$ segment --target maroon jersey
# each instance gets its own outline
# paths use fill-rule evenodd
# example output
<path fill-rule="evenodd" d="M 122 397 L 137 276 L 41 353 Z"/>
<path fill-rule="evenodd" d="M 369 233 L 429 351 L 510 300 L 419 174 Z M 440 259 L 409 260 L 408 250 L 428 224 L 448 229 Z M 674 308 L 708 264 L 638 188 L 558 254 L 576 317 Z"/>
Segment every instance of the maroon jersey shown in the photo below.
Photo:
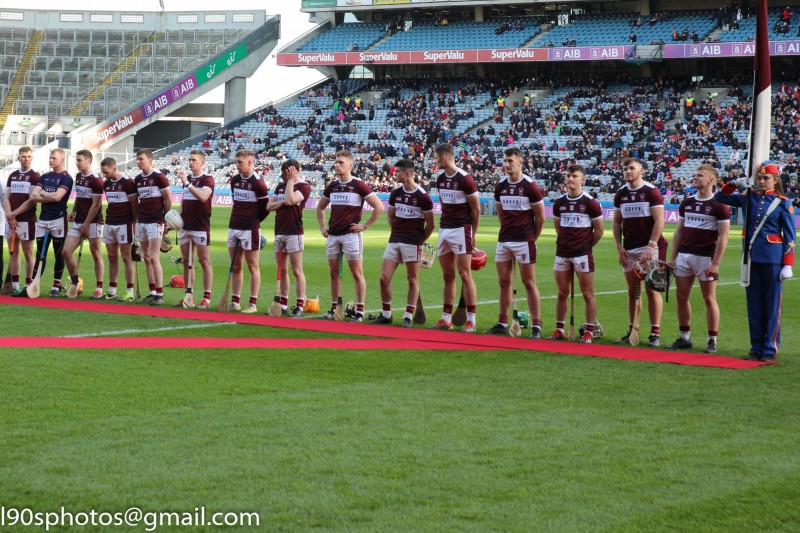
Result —
<path fill-rule="evenodd" d="M 442 213 L 440 221 L 440 228 L 444 229 L 459 228 L 472 223 L 472 213 L 467 200 L 468 196 L 478 195 L 477 187 L 472 176 L 458 167 L 454 176 L 447 176 L 444 170 L 437 175 L 436 182 L 442 209 Z"/>
<path fill-rule="evenodd" d="M 343 182 L 337 179 L 332 181 L 324 190 L 323 197 L 329 200 L 331 205 L 331 214 L 329 222 L 329 235 L 344 235 L 350 233 L 350 225 L 360 223 L 364 200 L 374 193 L 368 184 L 357 178 L 351 178 L 348 182 Z"/>
<path fill-rule="evenodd" d="M 718 224 L 728 224 L 730 219 L 730 210 L 728 206 L 719 202 L 712 197 L 700 199 L 696 195 L 685 199 L 681 204 L 679 210 L 679 220 L 683 220 L 683 228 L 678 252 L 708 257 L 713 256 L 718 238 Z"/>
<path fill-rule="evenodd" d="M 303 235 L 304 233 L 302 214 L 308 199 L 311 193 L 311 187 L 306 181 L 296 181 L 294 185 L 294 191 L 301 194 L 303 198 L 300 203 L 290 206 L 285 205 L 276 211 L 275 230 L 275 235 Z M 274 195 L 281 201 L 285 200 L 286 182 L 281 182 L 275 188 Z"/>
<path fill-rule="evenodd" d="M 16 209 L 29 199 L 30 192 L 33 186 L 37 184 L 40 177 L 39 173 L 30 169 L 24 173 L 18 170 L 11 173 L 7 180 L 6 189 L 9 196 L 10 207 L 12 211 Z M 15 217 L 19 221 L 36 221 L 36 208 L 35 203 L 31 208 Z"/>
<path fill-rule="evenodd" d="M 108 205 L 107 204 L 106 223 L 110 225 L 121 225 L 133 222 L 133 214 L 129 196 L 133 195 L 137 195 L 137 189 L 133 180 L 121 175 L 120 179 L 114 180 L 106 179 L 104 182 L 104 188 Z"/>
<path fill-rule="evenodd" d="M 663 197 L 658 189 L 645 181 L 639 188 L 632 190 L 626 185 L 620 188 L 615 195 L 614 204 L 615 209 L 621 213 L 623 221 L 622 226 L 623 247 L 627 250 L 643 247 L 648 245 L 655 222 L 652 216 L 651 208 L 664 205 Z M 664 239 L 660 235 L 659 240 Z"/>
<path fill-rule="evenodd" d="M 432 213 L 434 208 L 433 203 L 428 193 L 418 186 L 409 192 L 401 185 L 392 190 L 388 203 L 395 208 L 394 220 L 389 239 L 389 243 L 400 243 L 416 245 L 421 245 L 424 241 L 424 228 L 425 224 L 424 213 Z"/>
<path fill-rule="evenodd" d="M 569 258 L 578 257 L 589 253 L 592 245 L 593 227 L 593 222 L 602 218 L 602 210 L 599 202 L 584 191 L 576 197 L 571 197 L 567 194 L 559 196 L 554 202 L 552 208 L 553 217 L 559 219 L 560 228 L 556 244 L 557 249 L 556 253 L 557 257 Z"/>
<path fill-rule="evenodd" d="M 260 226 L 260 218 L 259 211 L 268 203 L 268 190 L 266 184 L 258 174 L 255 173 L 246 179 L 239 174 L 232 178 L 230 184 L 233 203 L 229 224 L 229 229 L 242 230 L 257 230 Z"/>
<path fill-rule="evenodd" d="M 87 176 L 80 173 L 76 176 L 74 189 L 76 193 L 76 197 L 74 205 L 75 219 L 75 223 L 83 223 L 86 219 L 93 202 L 94 197 L 102 198 L 104 190 L 104 184 L 102 179 L 94 173 Z M 103 224 L 102 208 L 102 204 L 91 223 Z"/>
<path fill-rule="evenodd" d="M 208 188 L 212 191 L 212 195 L 204 202 L 199 201 L 190 191 L 187 186 L 184 190 L 183 199 L 181 209 L 181 214 L 184 224 L 184 229 L 190 231 L 210 231 L 211 206 L 213 198 L 213 194 L 215 183 L 213 177 L 204 174 L 200 176 L 188 176 L 189 185 L 199 189 L 204 187 Z"/>
<path fill-rule="evenodd" d="M 543 195 L 537 184 L 529 176 L 523 175 L 519 182 L 511 183 L 507 176 L 502 178 L 496 185 L 494 195 L 495 199 L 501 206 L 503 211 L 500 220 L 500 228 L 498 240 L 502 242 L 528 242 L 532 236 L 534 229 L 534 221 L 533 206 L 543 203 Z"/>
<path fill-rule="evenodd" d="M 169 190 L 169 183 L 165 175 L 157 171 L 153 171 L 148 175 L 139 174 L 134 180 L 139 196 L 139 204 L 138 223 L 159 223 L 164 221 L 164 202 L 161 191 L 165 190 Z"/>

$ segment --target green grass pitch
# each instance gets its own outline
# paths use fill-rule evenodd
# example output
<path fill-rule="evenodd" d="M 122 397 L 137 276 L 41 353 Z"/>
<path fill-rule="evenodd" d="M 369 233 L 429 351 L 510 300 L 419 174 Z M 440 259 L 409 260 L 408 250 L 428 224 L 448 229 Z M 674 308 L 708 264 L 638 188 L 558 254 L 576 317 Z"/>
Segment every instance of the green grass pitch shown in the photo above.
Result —
<path fill-rule="evenodd" d="M 636 362 L 526 351 L 471 352 L 287 350 L 108 350 L 0 349 L 3 378 L 0 388 L 0 506 L 38 511 L 119 512 L 135 505 L 145 511 L 255 511 L 261 526 L 226 529 L 270 531 L 790 531 L 799 529 L 800 437 L 798 319 L 795 309 L 800 282 L 785 283 L 780 365 L 741 371 Z M 307 332 L 240 325 L 1 306 L 0 336 L 114 335 L 118 336 L 303 337 Z M 744 292 L 738 284 L 739 227 L 734 226 L 717 293 L 721 305 L 720 355 L 743 356 L 749 347 Z M 606 234 L 596 250 L 599 315 L 607 343 L 627 330 L 624 284 L 607 221 Z M 327 263 L 313 213 L 308 211 L 305 261 L 310 297 L 319 295 L 323 311 L 329 307 Z M 555 286 L 552 275 L 555 235 L 550 220 L 539 243 L 537 272 L 545 334 L 554 327 Z M 368 310 L 379 310 L 378 271 L 389 229 L 381 222 L 365 234 Z M 497 283 L 492 261 L 478 273 L 478 329 L 488 329 L 497 319 Z M 229 262 L 223 243 L 229 210 L 215 207 L 213 221 L 214 305 L 221 295 Z M 442 284 L 438 263 L 420 275 L 429 324 L 439 318 Z M 266 312 L 275 287 L 271 216 L 265 224 L 270 254 L 262 254 L 261 312 Z M 495 218 L 482 218 L 477 242 L 493 259 L 498 226 Z M 693 337 L 699 351 L 705 340 L 704 310 L 697 287 L 693 295 Z M 661 324 L 664 345 L 677 338 L 674 287 Z M 395 277 L 393 307 L 404 306 L 405 284 L 402 266 Z M 86 248 L 80 274 L 90 288 L 95 280 Z M 162 526 L 157 531 L 220 531 L 226 528 Z M 345 269 L 344 300 L 354 298 L 352 280 Z M 166 279 L 177 272 L 166 253 L 162 258 Z M 167 304 L 179 301 L 181 290 L 167 289 Z M 583 305 L 576 297 L 576 323 L 583 323 Z M 52 258 L 41 287 L 49 287 Z M 75 527 L 57 531 L 119 530 Z M 5 525 L 1 531 L 31 530 Z"/>

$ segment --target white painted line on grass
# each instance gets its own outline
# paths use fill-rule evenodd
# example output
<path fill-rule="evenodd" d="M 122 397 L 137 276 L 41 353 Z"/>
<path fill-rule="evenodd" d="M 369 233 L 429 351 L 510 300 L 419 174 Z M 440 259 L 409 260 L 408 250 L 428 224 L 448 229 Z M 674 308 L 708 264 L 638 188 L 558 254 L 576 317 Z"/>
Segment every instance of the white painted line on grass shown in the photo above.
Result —
<path fill-rule="evenodd" d="M 132 329 L 81 334 L 67 335 L 61 337 L 64 338 L 71 338 L 94 337 L 124 335 L 143 333 L 184 330 L 214 327 L 224 325 L 232 325 L 237 323 L 231 322 L 224 322 L 222 323 L 216 322 L 214 323 L 194 324 L 190 325 L 144 329 Z"/>

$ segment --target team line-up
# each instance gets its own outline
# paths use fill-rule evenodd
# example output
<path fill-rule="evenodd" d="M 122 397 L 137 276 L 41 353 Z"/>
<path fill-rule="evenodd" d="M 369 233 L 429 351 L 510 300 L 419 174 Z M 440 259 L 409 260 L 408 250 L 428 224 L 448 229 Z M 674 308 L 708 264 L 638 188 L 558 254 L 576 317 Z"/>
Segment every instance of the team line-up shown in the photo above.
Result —
<path fill-rule="evenodd" d="M 54 279 L 50 297 L 77 297 L 79 282 L 75 250 L 88 238 L 97 282 L 90 298 L 133 302 L 137 260 L 145 262 L 149 291 L 142 303 L 163 306 L 163 273 L 159 256 L 166 226 L 178 231 L 187 292 L 179 306 L 194 307 L 194 260 L 202 270 L 203 295 L 196 307 L 211 309 L 210 215 L 215 180 L 204 172 L 205 152 L 193 150 L 188 159 L 189 174 L 177 172 L 185 191 L 179 210 L 173 210 L 169 179 L 154 168 L 150 150 L 137 151 L 138 175 L 132 180 L 121 173 L 112 157 L 100 162 L 101 177 L 92 171 L 92 153 L 84 149 L 76 153 L 77 176 L 73 179 L 65 169 L 65 152 L 59 148 L 50 151 L 49 171 L 42 175 L 31 169 L 32 149 L 23 146 L 17 155 L 21 167 L 9 176 L 3 193 L 1 225 L 11 254 L 3 291 L 22 298 L 39 295 L 38 281 L 51 245 L 55 256 Z M 682 202 L 670 257 L 664 235 L 664 200 L 658 189 L 645 181 L 642 162 L 634 157 L 622 161 L 625 184 L 615 194 L 612 231 L 628 290 L 629 332 L 616 342 L 638 344 L 642 280 L 645 284 L 650 324 L 647 345 L 660 346 L 661 292 L 668 288 L 671 273 L 675 277 L 680 336 L 669 348 L 691 349 L 689 294 L 697 277 L 706 307 L 708 334 L 705 352 L 716 353 L 719 312 L 715 294 L 720 262 L 728 244 L 730 206 L 746 208 L 745 236 L 749 244 L 747 299 L 751 341 L 750 359 L 774 361 L 780 344 L 780 310 L 783 281 L 793 275 L 795 232 L 791 203 L 783 197 L 777 164 L 765 161 L 755 178 L 756 188 L 739 191 L 733 182 L 713 192 L 719 176 L 713 165 L 699 165 L 692 181 L 697 192 Z M 477 332 L 477 290 L 471 272 L 486 266 L 487 256 L 474 242 L 480 220 L 479 196 L 474 178 L 456 165 L 453 145 L 443 143 L 435 149 L 436 183 L 442 208 L 436 249 L 425 243 L 435 228 L 433 203 L 427 192 L 415 183 L 415 163 L 405 158 L 394 163 L 396 187 L 390 194 L 387 213 L 390 232 L 380 271 L 382 310 L 370 323 L 391 324 L 391 280 L 400 263 L 407 268 L 408 295 L 400 326 L 411 328 L 419 302 L 418 268 L 438 255 L 444 283 L 442 315 L 432 329 Z M 222 309 L 256 314 L 261 281 L 259 258 L 262 241 L 260 226 L 270 212 L 275 212 L 274 250 L 279 267 L 276 295 L 268 314 L 301 317 L 306 311 L 306 282 L 302 264 L 304 245 L 303 210 L 312 190 L 295 159 L 281 164 L 281 181 L 271 195 L 263 179 L 254 171 L 255 154 L 247 149 L 236 152 L 237 174 L 230 181 L 232 204 L 227 240 L 231 264 Z M 500 227 L 495 259 L 500 291 L 498 322 L 485 333 L 520 336 L 517 308 L 508 320 L 518 267 L 530 314 L 531 338 L 542 338 L 540 298 L 535 280 L 536 244 L 545 223 L 544 196 L 535 182 L 523 172 L 523 154 L 514 147 L 504 151 L 503 174 L 494 191 Z M 353 155 L 344 149 L 335 155 L 334 178 L 326 187 L 315 211 L 320 231 L 325 238 L 330 275 L 331 309 L 322 318 L 341 321 L 345 316 L 340 292 L 344 258 L 355 282 L 356 303 L 346 316 L 362 323 L 367 286 L 362 268 L 363 234 L 380 218 L 384 206 L 367 183 L 352 176 Z M 602 331 L 596 320 L 593 247 L 604 235 L 601 205 L 583 189 L 584 167 L 568 165 L 564 178 L 566 190 L 551 207 L 557 237 L 554 273 L 557 286 L 556 323 L 550 340 L 574 339 L 573 326 L 567 334 L 565 318 L 575 276 L 585 303 L 585 319 L 577 339 L 588 344 Z M 244 263 L 250 273 L 249 301 L 241 302 Z M 104 293 L 104 265 L 100 243 L 105 244 L 109 267 L 109 287 Z M 289 268 L 295 280 L 296 305 L 289 307 Z M 117 294 L 121 257 L 127 290 Z M 461 301 L 454 313 L 458 277 L 462 283 Z M 25 257 L 25 285 L 20 284 L 21 255 Z M 65 267 L 71 280 L 67 289 L 60 286 Z M 361 219 L 365 201 L 372 208 L 366 221 Z M 76 198 L 69 213 L 67 203 L 74 188 Z M 103 194 L 108 202 L 104 219 L 102 211 Z"/>

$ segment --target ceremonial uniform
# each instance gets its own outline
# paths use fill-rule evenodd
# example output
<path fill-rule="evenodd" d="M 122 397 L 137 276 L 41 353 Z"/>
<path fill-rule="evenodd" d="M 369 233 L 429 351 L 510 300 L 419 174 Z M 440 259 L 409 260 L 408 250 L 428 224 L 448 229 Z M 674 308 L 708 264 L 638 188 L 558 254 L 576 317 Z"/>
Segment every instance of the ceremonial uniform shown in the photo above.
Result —
<path fill-rule="evenodd" d="M 794 211 L 790 200 L 776 194 L 774 190 L 762 191 L 750 189 L 743 193 L 726 194 L 722 192 L 715 193 L 714 199 L 731 206 L 745 208 L 749 211 L 743 234 L 744 247 L 750 242 L 756 229 L 766 216 L 765 222 L 749 249 L 749 259 L 751 264 L 750 282 L 746 289 L 748 316 L 751 344 L 751 355 L 776 357 L 780 344 L 780 324 L 783 283 L 780 279 L 780 273 L 783 266 L 794 266 L 796 234 L 794 222 Z M 776 208 L 767 216 L 767 212 L 776 197 L 779 201 Z"/>

